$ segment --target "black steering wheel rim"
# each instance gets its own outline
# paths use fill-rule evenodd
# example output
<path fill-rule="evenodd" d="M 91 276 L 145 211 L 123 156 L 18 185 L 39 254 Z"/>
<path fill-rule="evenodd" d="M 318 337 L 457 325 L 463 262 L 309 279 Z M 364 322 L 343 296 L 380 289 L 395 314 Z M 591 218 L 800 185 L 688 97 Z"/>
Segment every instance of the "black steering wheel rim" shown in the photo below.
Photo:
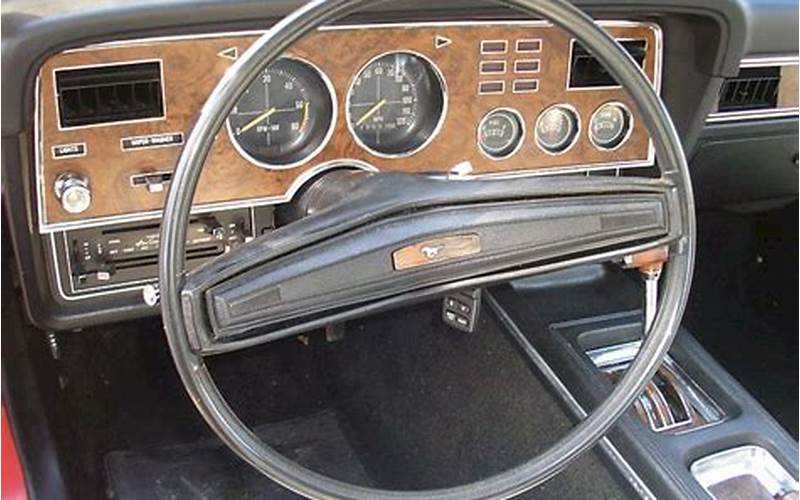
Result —
<path fill-rule="evenodd" d="M 277 24 L 258 40 L 229 70 L 212 93 L 187 140 L 175 171 L 165 208 L 162 226 L 159 274 L 162 299 L 162 314 L 167 338 L 176 367 L 189 395 L 209 425 L 232 450 L 262 473 L 293 491 L 315 498 L 507 498 L 532 488 L 556 474 L 599 439 L 629 407 L 658 368 L 678 329 L 688 295 L 694 260 L 695 223 L 693 199 L 688 168 L 678 135 L 662 102 L 640 69 L 617 43 L 590 18 L 564 0 L 497 0 L 531 15 L 541 16 L 566 30 L 598 57 L 633 99 L 652 138 L 662 175 L 672 183 L 678 210 L 669 216 L 680 220 L 681 235 L 670 248 L 670 261 L 663 274 L 663 296 L 650 333 L 644 340 L 635 360 L 607 399 L 587 418 L 543 454 L 497 475 L 468 484 L 443 489 L 422 491 L 392 491 L 347 484 L 312 471 L 282 456 L 258 438 L 235 414 L 219 391 L 201 356 L 194 352 L 189 343 L 180 293 L 185 271 L 185 235 L 192 201 L 199 177 L 214 136 L 221 127 L 236 98 L 259 70 L 278 57 L 293 43 L 309 31 L 381 0 L 320 0 L 310 2 Z"/>

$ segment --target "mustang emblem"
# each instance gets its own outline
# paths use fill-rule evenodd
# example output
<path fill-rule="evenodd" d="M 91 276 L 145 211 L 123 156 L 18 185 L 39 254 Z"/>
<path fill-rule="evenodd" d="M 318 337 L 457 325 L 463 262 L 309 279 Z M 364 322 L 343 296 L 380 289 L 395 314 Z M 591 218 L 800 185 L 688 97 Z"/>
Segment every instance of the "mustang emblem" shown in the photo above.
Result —
<path fill-rule="evenodd" d="M 421 253 L 428 259 L 431 260 L 435 259 L 439 254 L 441 250 L 445 248 L 442 244 L 434 246 L 424 246 L 420 248 Z"/>
<path fill-rule="evenodd" d="M 427 240 L 398 249 L 392 253 L 393 265 L 396 270 L 402 270 L 465 257 L 481 252 L 480 238 L 477 233 L 469 233 L 457 235 L 444 236 Z"/>

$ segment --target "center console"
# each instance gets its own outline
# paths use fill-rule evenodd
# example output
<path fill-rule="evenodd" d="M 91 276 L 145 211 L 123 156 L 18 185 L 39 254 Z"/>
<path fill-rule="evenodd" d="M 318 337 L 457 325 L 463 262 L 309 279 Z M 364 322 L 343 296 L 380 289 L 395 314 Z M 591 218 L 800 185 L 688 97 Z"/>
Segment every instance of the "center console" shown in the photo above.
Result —
<path fill-rule="evenodd" d="M 644 392 L 607 437 L 646 486 L 639 490 L 643 498 L 792 499 L 798 496 L 798 444 L 769 414 L 685 329 L 681 328 L 666 359 Z M 553 388 L 562 395 L 567 406 L 578 406 L 576 417 L 582 418 L 606 398 L 637 352 L 642 338 L 641 290 L 634 277 L 614 267 L 593 266 L 572 270 L 559 276 L 545 276 L 518 281 L 491 291 L 491 303 L 501 310 L 507 327 L 516 333 L 526 351 L 535 353 L 543 371 L 550 372 L 556 381 Z M 609 289 L 615 290 L 614 294 L 597 293 Z"/>

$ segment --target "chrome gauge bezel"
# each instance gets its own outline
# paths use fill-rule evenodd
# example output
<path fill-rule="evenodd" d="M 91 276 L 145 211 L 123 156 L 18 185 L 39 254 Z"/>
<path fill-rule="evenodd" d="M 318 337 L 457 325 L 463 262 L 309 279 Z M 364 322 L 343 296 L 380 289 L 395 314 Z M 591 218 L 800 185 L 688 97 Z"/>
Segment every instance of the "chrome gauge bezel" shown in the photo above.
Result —
<path fill-rule="evenodd" d="M 241 146 L 236 139 L 230 124 L 230 116 L 226 117 L 225 124 L 229 139 L 235 150 L 245 159 L 250 163 L 261 168 L 272 170 L 288 170 L 305 164 L 315 157 L 327 146 L 333 135 L 338 115 L 338 102 L 335 89 L 332 82 L 326 73 L 316 65 L 306 59 L 292 55 L 283 55 L 278 60 L 284 59 L 293 60 L 307 65 L 319 76 L 328 92 L 331 103 L 331 118 L 323 139 L 317 147 L 300 159 L 287 164 L 272 164 L 256 159 Z"/>
<path fill-rule="evenodd" d="M 370 154 L 377 157 L 391 159 L 408 157 L 420 151 L 429 145 L 441 131 L 448 111 L 448 91 L 446 81 L 440 69 L 432 59 L 422 53 L 412 50 L 400 49 L 383 52 L 374 56 L 361 65 L 352 76 L 347 89 L 345 100 L 345 120 L 348 131 L 357 145 Z M 359 137 L 352 125 L 350 110 L 350 101 L 355 81 L 369 65 L 381 58 L 392 54 L 410 54 L 423 60 L 430 67 L 438 82 L 442 95 L 442 108 L 436 124 L 429 136 L 418 146 L 402 153 L 383 153 L 375 150 L 366 145 Z"/>
<path fill-rule="evenodd" d="M 576 145 L 581 134 L 582 128 L 581 118 L 580 114 L 574 106 L 566 103 L 556 103 L 542 110 L 537 117 L 533 129 L 534 142 L 538 150 L 550 156 L 559 156 L 564 154 L 571 150 Z M 538 126 L 543 116 L 553 108 L 561 108 L 569 110 L 575 116 L 575 131 L 568 145 L 562 150 L 553 152 L 548 150 L 541 145 L 539 141 L 538 130 Z"/>
<path fill-rule="evenodd" d="M 518 153 L 522 148 L 525 142 L 526 136 L 526 127 L 524 117 L 517 109 L 509 107 L 498 107 L 490 110 L 485 114 L 478 124 L 476 132 L 476 145 L 483 156 L 493 161 L 501 161 L 512 157 Z M 520 127 L 520 136 L 517 144 L 512 151 L 502 156 L 493 156 L 486 152 L 481 145 L 481 130 L 486 120 L 495 113 L 501 111 L 508 112 L 516 116 Z"/>
<path fill-rule="evenodd" d="M 586 131 L 587 136 L 591 144 L 597 149 L 603 151 L 615 151 L 624 145 L 630 138 L 634 129 L 634 117 L 627 105 L 619 101 L 614 100 L 601 103 L 593 112 L 589 119 Z M 592 133 L 592 123 L 597 113 L 604 107 L 610 105 L 615 105 L 620 107 L 626 113 L 628 120 L 628 127 L 623 136 L 617 144 L 611 147 L 606 147 L 596 143 Z"/>

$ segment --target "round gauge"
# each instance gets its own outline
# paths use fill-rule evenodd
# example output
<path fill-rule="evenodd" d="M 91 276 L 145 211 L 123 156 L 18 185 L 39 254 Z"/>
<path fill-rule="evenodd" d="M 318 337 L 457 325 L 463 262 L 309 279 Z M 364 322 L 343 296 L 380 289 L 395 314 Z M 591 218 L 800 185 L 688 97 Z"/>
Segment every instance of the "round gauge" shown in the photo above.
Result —
<path fill-rule="evenodd" d="M 267 67 L 249 86 L 240 97 L 228 117 L 227 124 L 229 135 L 236 149 L 248 160 L 260 166 L 277 169 L 293 167 L 306 161 L 319 152 L 330 137 L 333 127 L 335 110 L 332 87 L 326 77 L 318 70 L 306 62 L 291 58 L 281 58 Z"/>
<path fill-rule="evenodd" d="M 353 81 L 347 96 L 347 123 L 358 143 L 376 155 L 391 157 L 409 155 L 419 150 L 432 140 L 442 123 L 446 107 L 443 81 L 438 71 L 431 62 L 421 56 L 406 52 L 394 52 L 377 57 L 368 63 L 357 75 Z"/>
<path fill-rule="evenodd" d="M 541 113 L 538 118 L 534 129 L 536 141 L 539 147 L 546 152 L 552 154 L 559 154 L 563 153 L 573 145 L 578 134 L 580 125 L 578 116 L 574 109 L 566 105 L 559 104 L 552 106 Z"/>
<path fill-rule="evenodd" d="M 518 111 L 502 108 L 489 112 L 481 121 L 478 128 L 478 144 L 482 151 L 492 159 L 500 159 L 509 157 L 517 151 L 522 142 L 524 132 L 522 119 Z"/>
<path fill-rule="evenodd" d="M 589 136 L 592 143 L 600 149 L 615 149 L 628 139 L 631 129 L 631 114 L 623 104 L 612 102 L 601 105 L 591 117 L 589 128 Z"/>

